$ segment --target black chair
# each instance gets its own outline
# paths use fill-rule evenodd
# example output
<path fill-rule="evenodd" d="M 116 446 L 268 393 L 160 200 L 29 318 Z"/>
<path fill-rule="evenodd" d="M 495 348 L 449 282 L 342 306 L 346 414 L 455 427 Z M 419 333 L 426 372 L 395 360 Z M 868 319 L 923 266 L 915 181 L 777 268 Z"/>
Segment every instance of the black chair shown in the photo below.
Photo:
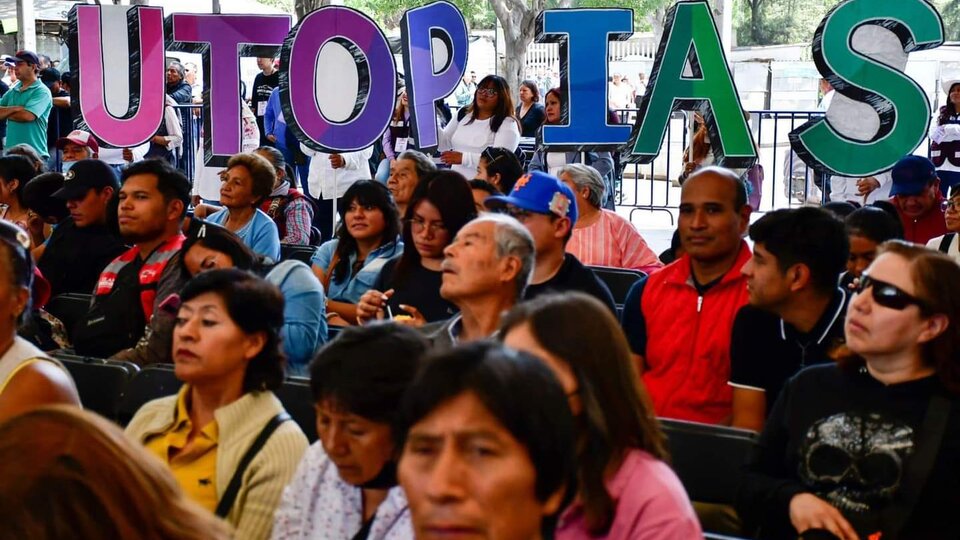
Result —
<path fill-rule="evenodd" d="M 63 323 L 68 336 L 72 337 L 78 323 L 85 317 L 88 312 L 92 298 L 90 294 L 65 293 L 52 298 L 47 304 L 44 309 Z"/>
<path fill-rule="evenodd" d="M 81 403 L 85 409 L 95 412 L 111 420 L 117 420 L 118 410 L 121 395 L 128 382 L 139 372 L 138 366 L 129 362 L 108 360 L 96 358 L 74 356 L 63 354 L 55 354 L 56 358 L 61 361 L 70 373 L 77 387 Z"/>
<path fill-rule="evenodd" d="M 757 433 L 747 430 L 668 419 L 658 419 L 667 437 L 673 467 L 692 501 L 721 504 L 733 504 L 743 468 L 756 445 Z"/>
<path fill-rule="evenodd" d="M 149 401 L 159 398 L 176 394 L 179 390 L 182 384 L 176 377 L 171 364 L 154 364 L 145 367 L 129 381 L 120 397 L 117 419 L 121 426 L 125 426 L 142 406 Z"/>
<path fill-rule="evenodd" d="M 301 377 L 289 377 L 275 393 L 285 409 L 296 422 L 307 437 L 311 444 L 318 439 L 316 428 L 316 420 L 313 396 L 310 388 L 309 379 Z"/>
<path fill-rule="evenodd" d="M 309 246 L 289 244 L 281 244 L 281 261 L 293 259 L 303 262 L 309 266 L 311 263 L 311 259 L 317 250 L 317 246 Z"/>
<path fill-rule="evenodd" d="M 598 278 L 606 284 L 612 294 L 617 307 L 622 307 L 630 288 L 640 279 L 647 275 L 643 272 L 635 270 L 598 266 L 590 266 L 590 268 Z"/>

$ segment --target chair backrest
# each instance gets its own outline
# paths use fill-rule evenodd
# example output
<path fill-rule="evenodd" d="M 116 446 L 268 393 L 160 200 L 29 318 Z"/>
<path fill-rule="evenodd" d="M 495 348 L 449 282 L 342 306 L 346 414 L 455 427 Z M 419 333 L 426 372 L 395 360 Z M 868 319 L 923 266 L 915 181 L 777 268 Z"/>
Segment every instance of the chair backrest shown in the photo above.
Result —
<path fill-rule="evenodd" d="M 293 259 L 303 262 L 309 266 L 311 263 L 311 259 L 318 248 L 312 245 L 308 246 L 289 244 L 281 244 L 281 261 Z"/>
<path fill-rule="evenodd" d="M 117 419 L 121 426 L 125 426 L 142 406 L 149 401 L 159 398 L 176 394 L 179 390 L 182 384 L 176 377 L 172 365 L 162 364 L 153 364 L 145 367 L 127 383 L 121 395 Z"/>
<path fill-rule="evenodd" d="M 313 397 L 309 383 L 309 379 L 301 377 L 289 377 L 275 393 L 285 409 L 297 423 L 308 439 L 312 443 L 318 439 L 316 428 L 316 418 Z"/>
<path fill-rule="evenodd" d="M 68 336 L 72 337 L 77 325 L 89 311 L 92 295 L 87 294 L 67 293 L 56 296 L 47 303 L 44 309 L 63 323 Z"/>
<path fill-rule="evenodd" d="M 615 302 L 618 307 L 622 306 L 631 287 L 640 279 L 646 276 L 644 272 L 636 270 L 597 266 L 590 266 L 590 268 L 598 278 L 606 284 L 613 296 Z"/>
<path fill-rule="evenodd" d="M 691 500 L 702 502 L 722 504 L 733 504 L 743 468 L 756 445 L 757 434 L 751 431 L 722 426 L 718 426 L 668 419 L 659 419 L 667 438 L 673 468 L 682 482 Z"/>
<path fill-rule="evenodd" d="M 117 420 L 120 397 L 126 385 L 137 373 L 139 369 L 136 365 L 129 362 L 56 354 L 56 358 L 61 361 L 70 373 L 77 387 L 81 403 L 85 409 L 95 412 L 111 420 Z"/>

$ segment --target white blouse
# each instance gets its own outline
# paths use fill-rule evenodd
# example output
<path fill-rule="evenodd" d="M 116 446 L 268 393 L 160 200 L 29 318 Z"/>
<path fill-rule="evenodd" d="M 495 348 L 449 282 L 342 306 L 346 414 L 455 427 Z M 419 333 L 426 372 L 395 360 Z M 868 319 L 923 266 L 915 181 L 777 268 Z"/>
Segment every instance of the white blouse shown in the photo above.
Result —
<path fill-rule="evenodd" d="M 513 118 L 505 118 L 497 132 L 492 132 L 490 126 L 490 119 L 470 121 L 472 116 L 468 113 L 459 122 L 451 120 L 441 132 L 438 148 L 441 152 L 449 150 L 457 151 L 462 153 L 462 163 L 458 165 L 453 165 L 451 169 L 463 175 L 468 179 L 476 178 L 476 170 L 481 153 L 489 146 L 506 148 L 511 151 L 515 151 L 519 145 L 521 137 L 519 127 Z"/>

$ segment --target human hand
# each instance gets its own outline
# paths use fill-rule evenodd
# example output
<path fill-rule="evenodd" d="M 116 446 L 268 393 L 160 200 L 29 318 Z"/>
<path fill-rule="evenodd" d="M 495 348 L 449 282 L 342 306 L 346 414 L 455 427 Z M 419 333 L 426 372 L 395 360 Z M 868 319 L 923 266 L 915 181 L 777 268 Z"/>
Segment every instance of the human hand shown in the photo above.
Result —
<path fill-rule="evenodd" d="M 332 154 L 329 156 L 329 160 L 333 168 L 336 169 L 343 168 L 345 165 L 345 159 L 339 154 Z"/>
<path fill-rule="evenodd" d="M 857 181 L 858 192 L 862 196 L 870 195 L 869 194 L 880 187 L 879 181 L 875 177 L 872 176 L 868 177 L 862 178 Z"/>
<path fill-rule="evenodd" d="M 363 294 L 357 304 L 357 322 L 362 325 L 374 319 L 380 320 L 385 317 L 384 309 L 388 300 L 394 293 L 393 289 L 383 292 L 371 289 Z"/>
<path fill-rule="evenodd" d="M 857 534 L 849 523 L 836 508 L 813 494 L 807 493 L 800 493 L 791 499 L 789 505 L 789 516 L 792 524 L 799 534 L 811 529 L 821 529 L 829 531 L 841 540 L 859 540 Z"/>
<path fill-rule="evenodd" d="M 398 307 L 409 315 L 399 315 L 394 317 L 394 321 L 400 324 L 413 327 L 420 327 L 426 324 L 427 322 L 424 316 L 420 313 L 418 309 L 411 305 L 401 304 Z"/>
<path fill-rule="evenodd" d="M 446 151 L 441 153 L 441 162 L 448 165 L 457 165 L 462 164 L 463 156 L 462 152 L 452 151 Z"/>

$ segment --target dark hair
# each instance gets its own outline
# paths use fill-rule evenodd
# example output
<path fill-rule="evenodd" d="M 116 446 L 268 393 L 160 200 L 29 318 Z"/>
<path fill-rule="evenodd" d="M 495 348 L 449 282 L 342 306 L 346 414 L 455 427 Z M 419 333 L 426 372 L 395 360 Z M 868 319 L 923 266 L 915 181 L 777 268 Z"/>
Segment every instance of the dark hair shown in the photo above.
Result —
<path fill-rule="evenodd" d="M 543 363 L 530 355 L 510 350 L 497 343 L 482 341 L 467 344 L 429 357 L 404 396 L 401 428 L 405 438 L 411 427 L 445 403 L 461 395 L 472 393 L 490 413 L 527 451 L 536 473 L 535 494 L 539 501 L 544 502 L 561 489 L 565 489 L 564 508 L 574 494 L 576 473 L 574 423 L 564 392 L 556 378 Z"/>
<path fill-rule="evenodd" d="M 517 181 L 524 173 L 523 167 L 515 153 L 505 148 L 499 147 L 487 147 L 481 154 L 480 159 L 486 161 L 486 167 L 488 176 L 496 174 L 500 174 L 500 189 L 505 193 L 509 194 Z"/>
<path fill-rule="evenodd" d="M 314 401 L 318 403 L 329 400 L 337 407 L 372 421 L 391 425 L 395 441 L 398 437 L 399 410 L 403 394 L 417 373 L 421 359 L 429 345 L 421 333 L 409 327 L 388 322 L 360 326 L 346 327 L 335 339 L 322 348 L 310 364 L 310 383 Z"/>
<path fill-rule="evenodd" d="M 26 158 L 31 162 L 36 173 L 46 172 L 47 168 L 45 162 L 34 148 L 24 143 L 20 143 L 6 148 L 5 155 L 9 156 L 18 155 Z"/>
<path fill-rule="evenodd" d="M 578 385 L 577 393 L 583 405 L 583 411 L 578 422 L 580 431 L 577 441 L 577 478 L 588 529 L 591 535 L 606 536 L 613 521 L 616 505 L 606 488 L 605 479 L 611 463 L 618 463 L 631 449 L 641 449 L 661 460 L 668 459 L 664 436 L 657 422 L 652 405 L 634 366 L 629 345 L 617 320 L 607 307 L 593 297 L 579 292 L 545 295 L 517 305 L 504 317 L 499 335 L 501 339 L 514 329 L 527 324 L 536 340 L 545 350 L 558 357 L 572 370 Z"/>
<path fill-rule="evenodd" d="M 934 367 L 943 386 L 953 395 L 960 395 L 960 327 L 957 323 L 960 319 L 960 268 L 952 257 L 926 247 L 901 240 L 888 240 L 878 248 L 878 256 L 889 252 L 905 259 L 909 265 L 909 274 L 915 288 L 915 297 L 922 301 L 921 315 L 927 317 L 940 313 L 949 319 L 947 327 L 941 334 L 921 346 L 921 357 L 926 364 Z M 848 370 L 854 370 L 864 365 L 865 360 L 843 345 L 834 354 L 841 367 Z"/>
<path fill-rule="evenodd" d="M 823 205 L 822 208 L 828 211 L 838 218 L 842 220 L 859 208 L 852 203 L 847 201 L 832 201 Z"/>
<path fill-rule="evenodd" d="M 254 154 L 266 154 L 266 156 L 262 155 L 259 157 L 264 157 L 273 167 L 277 176 L 281 172 L 286 173 L 286 168 L 287 164 L 282 152 L 271 146 L 262 146 L 254 150 Z"/>
<path fill-rule="evenodd" d="M 540 93 L 536 82 L 532 80 L 528 79 L 527 80 L 523 80 L 520 84 L 521 87 L 526 87 L 531 91 L 533 95 L 532 102 L 535 103 L 539 102 L 540 98 Z"/>
<path fill-rule="evenodd" d="M 866 206 L 856 210 L 846 217 L 845 222 L 847 236 L 862 236 L 878 244 L 893 239 L 903 238 L 903 230 L 900 220 L 879 207 Z"/>
<path fill-rule="evenodd" d="M 485 180 L 479 179 L 469 179 L 468 183 L 471 189 L 475 189 L 484 191 L 491 195 L 497 195 L 502 193 L 498 188 L 491 183 Z"/>
<path fill-rule="evenodd" d="M 564 115 L 564 111 L 566 107 L 566 92 L 560 87 L 556 87 L 547 91 L 544 99 L 552 95 L 556 97 L 560 104 L 560 118 L 562 119 Z M 548 124 L 546 118 L 544 120 L 544 124 Z"/>
<path fill-rule="evenodd" d="M 346 226 L 346 212 L 355 201 L 360 205 L 377 207 L 383 214 L 385 225 L 380 242 L 381 246 L 395 241 L 400 234 L 400 225 L 399 212 L 389 191 L 384 184 L 371 180 L 359 180 L 352 184 L 338 202 L 338 212 L 340 216 L 341 223 L 337 230 L 336 236 L 338 240 L 336 255 L 339 259 L 333 271 L 332 280 L 338 282 L 343 281 L 351 276 L 350 257 L 358 248 L 356 240 L 351 236 Z"/>
<path fill-rule="evenodd" d="M 33 165 L 29 159 L 21 155 L 7 155 L 0 158 L 0 177 L 5 183 L 9 183 L 15 180 L 19 181 L 17 188 L 14 190 L 19 204 L 26 206 L 23 199 L 23 187 L 37 174 Z"/>
<path fill-rule="evenodd" d="M 216 293 L 221 297 L 233 322 L 244 332 L 248 334 L 263 332 L 267 338 L 263 348 L 247 365 L 243 383 L 243 392 L 274 390 L 280 387 L 284 380 L 286 359 L 282 347 L 280 334 L 284 321 L 284 297 L 276 286 L 246 271 L 232 268 L 210 270 L 199 274 L 185 284 L 180 294 L 181 301 L 186 302 L 205 293 Z"/>
<path fill-rule="evenodd" d="M 404 245 L 404 251 L 395 268 L 393 279 L 394 286 L 399 287 L 416 267 L 420 265 L 421 257 L 415 246 L 411 224 L 416 208 L 424 201 L 430 202 L 438 210 L 449 237 L 448 245 L 464 225 L 476 217 L 476 209 L 469 186 L 465 178 L 459 173 L 449 170 L 442 170 L 430 174 L 419 182 L 406 209 L 402 233 Z"/>
<path fill-rule="evenodd" d="M 899 213 L 897 208 L 891 200 L 887 199 L 880 200 L 876 200 L 868 206 L 876 207 L 886 212 L 897 221 L 900 221 Z"/>
<path fill-rule="evenodd" d="M 946 104 L 940 107 L 937 123 L 939 125 L 943 125 L 949 123 L 950 116 L 956 115 L 958 112 L 952 101 L 950 100 L 949 95 L 955 85 L 960 84 L 960 81 L 953 83 L 947 90 L 947 97 Z"/>
<path fill-rule="evenodd" d="M 477 90 L 487 85 L 492 85 L 498 92 L 499 98 L 497 107 L 490 120 L 490 128 L 492 132 L 497 133 L 506 118 L 512 118 L 516 121 L 512 98 L 508 83 L 504 78 L 497 75 L 486 75 L 477 85 Z M 476 118 L 477 108 L 475 90 L 473 100 L 467 109 L 471 120 L 467 123 L 472 123 Z"/>
<path fill-rule="evenodd" d="M 180 252 L 184 256 L 195 245 L 200 245 L 209 249 L 225 254 L 230 257 L 236 269 L 258 272 L 263 264 L 263 257 L 253 251 L 235 234 L 222 226 L 196 218 L 190 220 L 190 226 Z M 187 270 L 182 256 L 181 258 L 182 271 L 185 281 L 192 277 Z"/>
<path fill-rule="evenodd" d="M 191 184 L 184 174 L 164 160 L 154 159 L 146 159 L 129 165 L 121 171 L 121 185 L 132 176 L 147 174 L 154 175 L 157 179 L 157 189 L 162 195 L 166 204 L 179 199 L 183 204 L 183 211 L 180 217 L 185 216 L 191 197 Z"/>
<path fill-rule="evenodd" d="M 801 207 L 794 209 L 782 209 L 769 212 L 750 226 L 749 233 L 751 239 L 776 257 L 779 270 L 783 275 L 792 265 L 803 264 L 809 269 L 812 288 L 829 295 L 837 286 L 839 274 L 844 271 L 849 252 L 849 240 L 842 221 L 824 209 L 815 207 Z"/>
<path fill-rule="evenodd" d="M 51 172 L 37 175 L 22 188 L 22 197 L 26 207 L 45 219 L 53 219 L 59 222 L 71 215 L 64 200 L 52 197 L 52 194 L 62 188 L 64 184 L 64 178 L 61 173 Z"/>
<path fill-rule="evenodd" d="M 241 153 L 235 155 L 230 158 L 227 164 L 227 170 L 237 167 L 242 167 L 246 169 L 251 178 L 251 190 L 252 194 L 256 199 L 254 206 L 258 204 L 260 200 L 270 195 L 276 182 L 276 166 L 265 158 L 257 154 L 252 153 L 248 154 Z"/>
<path fill-rule="evenodd" d="M 29 249 L 30 243 L 29 234 L 16 224 L 5 220 L 0 220 L 0 257 L 6 270 L 10 272 L 10 283 L 13 288 L 25 288 L 31 291 L 27 304 L 18 319 L 18 324 L 22 326 L 31 311 L 31 302 L 33 298 L 34 272 L 35 265 Z"/>

